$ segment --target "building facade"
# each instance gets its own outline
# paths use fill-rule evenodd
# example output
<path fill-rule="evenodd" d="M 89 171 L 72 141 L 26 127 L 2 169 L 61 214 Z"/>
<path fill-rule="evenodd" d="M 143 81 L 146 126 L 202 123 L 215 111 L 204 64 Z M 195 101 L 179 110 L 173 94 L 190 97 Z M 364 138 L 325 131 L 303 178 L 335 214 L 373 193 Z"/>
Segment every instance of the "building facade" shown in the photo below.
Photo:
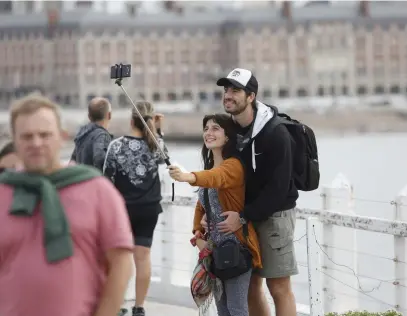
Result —
<path fill-rule="evenodd" d="M 216 84 L 216 79 L 236 67 L 251 68 L 260 82 L 259 98 L 265 100 L 285 98 L 302 98 L 310 96 L 346 95 L 351 96 L 398 94 L 407 94 L 407 3 L 385 1 L 371 2 L 363 1 L 337 5 L 322 2 L 294 8 L 286 1 L 281 8 L 275 6 L 229 11 L 180 11 L 146 15 L 128 14 L 112 15 L 83 9 L 24 15 L 5 15 L 0 17 L 0 103 L 7 104 L 15 96 L 36 89 L 43 91 L 62 104 L 70 107 L 85 106 L 93 96 L 102 95 L 110 98 L 115 105 L 127 106 L 129 102 L 110 78 L 110 66 L 117 63 L 132 64 L 132 77 L 123 81 L 127 91 L 136 99 L 146 99 L 154 101 L 175 101 L 184 100 L 199 103 L 220 102 L 222 91 Z"/>

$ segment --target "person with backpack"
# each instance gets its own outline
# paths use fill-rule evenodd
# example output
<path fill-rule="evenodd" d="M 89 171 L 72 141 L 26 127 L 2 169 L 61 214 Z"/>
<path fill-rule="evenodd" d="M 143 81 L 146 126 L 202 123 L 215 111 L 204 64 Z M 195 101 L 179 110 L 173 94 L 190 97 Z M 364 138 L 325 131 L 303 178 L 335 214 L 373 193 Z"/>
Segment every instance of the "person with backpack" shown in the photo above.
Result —
<path fill-rule="evenodd" d="M 315 137 L 311 129 L 283 114 L 279 114 L 277 108 L 257 101 L 258 83 L 251 71 L 237 67 L 229 73 L 227 77 L 218 80 L 216 85 L 224 87 L 223 105 L 226 112 L 231 114 L 238 128 L 238 148 L 246 168 L 246 198 L 243 213 L 226 212 L 226 219 L 217 225 L 221 232 L 233 232 L 249 221 L 253 223 L 259 238 L 263 267 L 253 271 L 249 292 L 249 310 L 251 316 L 269 316 L 270 312 L 267 301 L 262 289 L 263 278 L 265 278 L 270 293 L 274 301 L 277 316 L 296 316 L 296 304 L 289 277 L 298 274 L 298 270 L 293 240 L 296 220 L 295 208 L 298 197 L 298 190 L 309 191 L 316 189 L 319 184 L 319 172 L 317 151 Z M 206 216 L 200 223 L 207 228 Z"/>
<path fill-rule="evenodd" d="M 80 164 L 90 165 L 102 171 L 108 145 L 113 140 L 113 136 L 109 133 L 108 128 L 112 115 L 112 106 L 108 99 L 100 97 L 95 97 L 90 102 L 88 106 L 88 113 L 89 123 L 81 127 L 74 139 L 75 147 L 71 156 L 70 162 L 74 162 Z"/>

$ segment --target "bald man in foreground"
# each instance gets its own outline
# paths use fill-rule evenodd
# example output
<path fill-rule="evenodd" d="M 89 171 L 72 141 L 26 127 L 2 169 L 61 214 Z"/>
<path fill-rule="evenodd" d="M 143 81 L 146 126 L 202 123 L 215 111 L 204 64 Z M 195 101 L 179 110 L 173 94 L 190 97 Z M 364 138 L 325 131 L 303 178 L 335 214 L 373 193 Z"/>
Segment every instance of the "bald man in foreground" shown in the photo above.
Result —
<path fill-rule="evenodd" d="M 90 121 L 89 123 L 81 127 L 74 140 L 75 144 L 75 147 L 70 160 L 80 164 L 90 165 L 102 170 L 107 148 L 113 137 L 107 130 L 111 119 L 111 105 L 108 99 L 97 97 L 91 100 L 88 106 L 88 117 Z"/>

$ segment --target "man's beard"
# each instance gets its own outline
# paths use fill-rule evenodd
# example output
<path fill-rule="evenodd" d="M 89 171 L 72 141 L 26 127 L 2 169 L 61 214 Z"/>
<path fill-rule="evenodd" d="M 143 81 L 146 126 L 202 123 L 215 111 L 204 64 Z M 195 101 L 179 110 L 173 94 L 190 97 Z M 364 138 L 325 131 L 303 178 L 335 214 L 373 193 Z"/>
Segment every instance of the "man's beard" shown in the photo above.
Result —
<path fill-rule="evenodd" d="M 228 111 L 224 105 L 225 112 L 234 116 L 238 115 L 244 112 L 249 105 L 247 102 L 245 105 L 235 104 L 236 106 L 234 110 Z"/>

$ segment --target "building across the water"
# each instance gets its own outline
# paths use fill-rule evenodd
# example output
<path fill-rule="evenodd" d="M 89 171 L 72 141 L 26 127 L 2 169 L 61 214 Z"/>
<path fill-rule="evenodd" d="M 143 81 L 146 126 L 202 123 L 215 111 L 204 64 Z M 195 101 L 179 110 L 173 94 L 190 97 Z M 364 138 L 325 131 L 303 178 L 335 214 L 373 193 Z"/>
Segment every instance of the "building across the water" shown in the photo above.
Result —
<path fill-rule="evenodd" d="M 112 99 L 114 105 L 124 106 L 128 104 L 126 98 L 110 79 L 110 65 L 121 62 L 132 64 L 132 78 L 125 81 L 127 90 L 135 97 L 158 101 L 192 101 L 196 103 L 219 102 L 223 91 L 215 84 L 216 78 L 237 66 L 252 69 L 260 82 L 259 97 L 264 100 L 272 98 L 299 98 L 309 96 L 346 95 L 350 96 L 400 94 L 407 94 L 407 2 L 389 1 L 331 2 L 311 2 L 303 7 L 291 6 L 291 2 L 258 7 L 244 7 L 240 9 L 209 9 L 195 10 L 177 6 L 167 0 L 167 10 L 156 14 L 138 14 L 134 7 L 127 13 L 109 14 L 84 7 L 67 11 L 55 9 L 37 13 L 0 15 L 0 104 L 7 104 L 16 94 L 38 89 L 50 95 L 66 106 L 85 106 L 94 95 L 104 95 Z"/>

